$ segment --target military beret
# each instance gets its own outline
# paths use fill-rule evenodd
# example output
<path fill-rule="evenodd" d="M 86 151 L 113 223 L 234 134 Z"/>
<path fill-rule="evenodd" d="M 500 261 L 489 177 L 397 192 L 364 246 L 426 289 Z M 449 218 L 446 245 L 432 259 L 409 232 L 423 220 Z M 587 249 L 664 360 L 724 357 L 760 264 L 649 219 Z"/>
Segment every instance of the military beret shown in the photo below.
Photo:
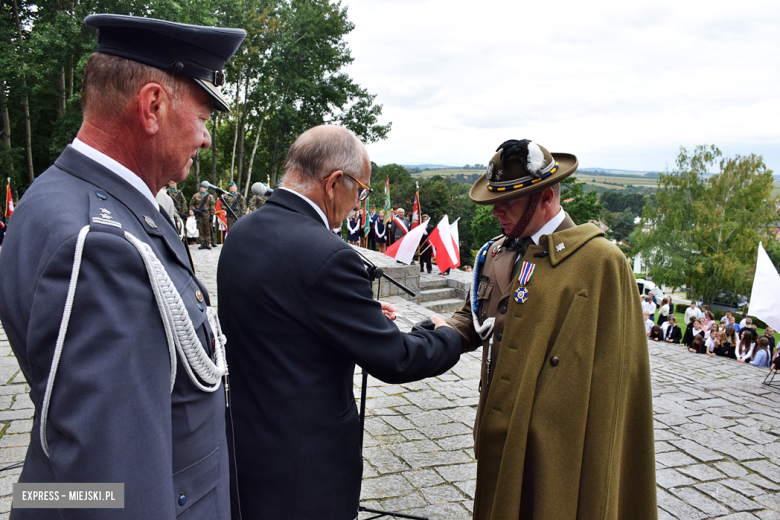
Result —
<path fill-rule="evenodd" d="M 469 195 L 475 203 L 484 205 L 497 203 L 530 195 L 558 183 L 570 175 L 577 169 L 578 161 L 574 155 L 565 153 L 550 153 L 545 147 L 527 139 L 522 140 L 508 140 L 499 146 L 489 163 L 485 174 L 480 177 L 471 188 Z"/>
<path fill-rule="evenodd" d="M 233 181 L 230 181 L 228 185 L 228 188 L 232 187 L 230 186 L 234 186 L 237 184 Z"/>
<path fill-rule="evenodd" d="M 87 26 L 98 30 L 98 52 L 121 57 L 191 78 L 213 98 L 215 110 L 229 112 L 229 102 L 218 88 L 225 83 L 224 66 L 236 51 L 247 34 L 243 29 L 221 28 L 178 23 L 150 18 L 111 14 L 96 14 L 85 17 L 85 22 Z"/>

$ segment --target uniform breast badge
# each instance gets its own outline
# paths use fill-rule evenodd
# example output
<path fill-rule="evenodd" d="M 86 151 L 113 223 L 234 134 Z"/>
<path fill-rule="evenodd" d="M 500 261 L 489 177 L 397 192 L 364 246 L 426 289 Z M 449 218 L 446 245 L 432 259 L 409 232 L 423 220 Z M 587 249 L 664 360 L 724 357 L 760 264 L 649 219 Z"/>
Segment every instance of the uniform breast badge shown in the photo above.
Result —
<path fill-rule="evenodd" d="M 517 303 L 525 303 L 527 300 L 529 295 L 528 290 L 525 286 L 529 283 L 532 276 L 535 270 L 536 264 L 528 262 L 523 262 L 518 279 L 520 286 L 515 292 L 514 298 Z"/>
<path fill-rule="evenodd" d="M 502 248 L 501 245 L 497 245 L 492 251 L 491 256 L 494 257 L 498 254 L 499 254 Z"/>
<path fill-rule="evenodd" d="M 563 243 L 560 243 L 556 245 L 556 252 L 560 252 L 565 249 L 565 247 Z"/>

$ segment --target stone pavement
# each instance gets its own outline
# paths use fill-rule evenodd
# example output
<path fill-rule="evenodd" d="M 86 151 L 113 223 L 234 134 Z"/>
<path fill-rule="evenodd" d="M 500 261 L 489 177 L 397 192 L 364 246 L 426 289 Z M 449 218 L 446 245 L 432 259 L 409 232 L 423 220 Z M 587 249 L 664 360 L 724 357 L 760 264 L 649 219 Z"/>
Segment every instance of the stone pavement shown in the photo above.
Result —
<path fill-rule="evenodd" d="M 648 345 L 652 371 L 656 441 L 659 518 L 685 520 L 710 518 L 780 520 L 780 389 L 760 385 L 766 370 L 723 359 L 688 353 L 685 348 L 650 341 Z M 441 376 L 403 385 L 388 385 L 369 377 L 364 452 L 364 476 L 361 504 L 371 508 L 426 515 L 433 520 L 470 519 L 477 474 L 471 435 L 475 412 L 481 355 L 477 352 L 463 355 L 457 366 Z M 27 388 L 4 333 L 0 329 L 0 520 L 8 518 L 12 487 L 22 469 L 9 467 L 23 460 L 29 440 L 33 411 Z M 220 250 L 202 251 L 192 248 L 197 271 L 216 303 L 216 264 Z M 398 296 L 390 296 L 388 300 L 399 308 L 400 314 L 417 322 L 432 312 Z M 361 374 L 359 368 L 354 378 L 356 398 L 360 395 Z M 362 520 L 373 516 L 361 513 Z"/>

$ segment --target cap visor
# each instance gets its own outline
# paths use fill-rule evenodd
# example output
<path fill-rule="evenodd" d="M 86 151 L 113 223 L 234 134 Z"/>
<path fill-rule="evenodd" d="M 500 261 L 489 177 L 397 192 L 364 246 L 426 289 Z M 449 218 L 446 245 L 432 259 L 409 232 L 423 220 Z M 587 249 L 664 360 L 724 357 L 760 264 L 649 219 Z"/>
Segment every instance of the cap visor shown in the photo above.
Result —
<path fill-rule="evenodd" d="M 484 173 L 474 184 L 469 193 L 470 197 L 475 204 L 486 205 L 490 205 L 522 197 L 533 194 L 545 188 L 553 185 L 561 181 L 573 173 L 578 168 L 578 162 L 575 155 L 564 153 L 552 153 L 553 158 L 558 162 L 558 170 L 549 177 L 530 186 L 509 191 L 494 192 L 487 189 L 488 182 Z"/>
<path fill-rule="evenodd" d="M 214 109 L 224 113 L 230 113 L 229 102 L 217 87 L 209 81 L 198 78 L 191 78 L 200 86 L 213 98 L 214 104 Z"/>

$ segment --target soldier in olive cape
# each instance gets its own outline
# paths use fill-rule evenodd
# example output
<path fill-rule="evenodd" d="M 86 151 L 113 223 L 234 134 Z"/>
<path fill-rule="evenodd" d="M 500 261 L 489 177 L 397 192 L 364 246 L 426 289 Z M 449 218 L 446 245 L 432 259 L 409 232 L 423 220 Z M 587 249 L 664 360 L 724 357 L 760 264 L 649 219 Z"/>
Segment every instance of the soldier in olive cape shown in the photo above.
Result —
<path fill-rule="evenodd" d="M 199 240 L 200 245 L 198 249 L 211 249 L 211 234 L 212 222 L 215 210 L 215 202 L 213 196 L 208 193 L 208 182 L 203 181 L 200 186 L 198 192 L 193 195 L 190 202 L 190 207 L 193 211 L 198 222 Z"/>
<path fill-rule="evenodd" d="M 229 232 L 235 222 L 237 219 L 243 217 L 245 206 L 245 200 L 242 194 L 238 192 L 235 182 L 231 181 L 228 186 L 229 193 L 224 194 L 223 197 L 224 200 L 230 207 L 238 218 L 234 218 L 230 211 L 226 210 L 227 227 Z"/>
<path fill-rule="evenodd" d="M 463 352 L 482 347 L 483 359 L 475 434 L 475 454 L 478 459 L 474 514 L 476 520 L 559 519 L 655 519 L 657 515 L 653 422 L 649 357 L 636 281 L 623 253 L 592 223 L 577 226 L 560 206 L 560 182 L 577 169 L 577 157 L 567 153 L 552 153 L 530 140 L 510 140 L 499 146 L 486 171 L 470 189 L 470 198 L 477 204 L 493 206 L 492 214 L 499 219 L 505 234 L 486 243 L 477 255 L 473 288 L 465 306 L 448 321 L 461 335 Z"/>
<path fill-rule="evenodd" d="M 182 191 L 177 189 L 177 183 L 173 181 L 170 181 L 166 189 L 167 193 L 174 202 L 174 206 L 176 211 L 183 221 L 187 221 L 189 209 L 183 193 Z"/>

